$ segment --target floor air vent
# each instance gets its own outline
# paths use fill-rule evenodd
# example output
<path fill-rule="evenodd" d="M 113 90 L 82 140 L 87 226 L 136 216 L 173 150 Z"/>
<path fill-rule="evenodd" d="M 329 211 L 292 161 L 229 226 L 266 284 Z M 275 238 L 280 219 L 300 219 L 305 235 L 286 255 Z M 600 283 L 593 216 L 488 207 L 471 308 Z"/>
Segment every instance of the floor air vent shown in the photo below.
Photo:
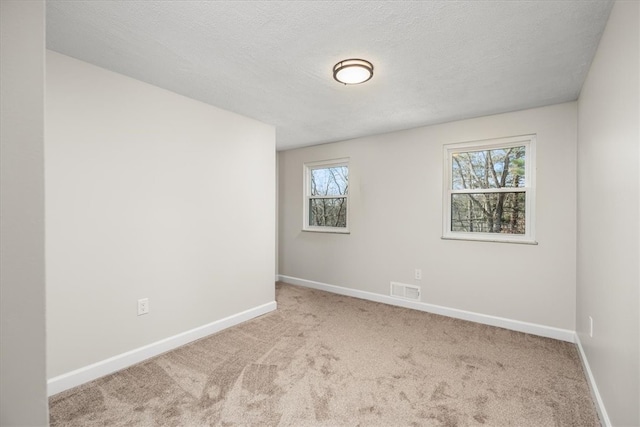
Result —
<path fill-rule="evenodd" d="M 406 299 L 418 301 L 420 300 L 421 289 L 417 286 L 399 283 L 395 282 L 391 282 L 390 293 L 391 296 Z"/>

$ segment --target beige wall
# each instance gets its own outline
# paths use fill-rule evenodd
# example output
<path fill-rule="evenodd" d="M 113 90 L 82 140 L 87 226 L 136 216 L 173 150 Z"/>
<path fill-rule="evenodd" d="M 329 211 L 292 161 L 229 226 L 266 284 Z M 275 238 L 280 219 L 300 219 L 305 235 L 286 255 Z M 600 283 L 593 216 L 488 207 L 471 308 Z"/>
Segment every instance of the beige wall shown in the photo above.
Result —
<path fill-rule="evenodd" d="M 59 375 L 258 306 L 274 301 L 275 223 L 275 128 L 50 51 L 47 52 L 46 201 L 46 221 L 48 360 L 49 378 Z M 136 311 L 138 298 L 150 298 L 150 314 L 138 317 Z"/>
<path fill-rule="evenodd" d="M 0 209 L 0 426 L 39 426 L 48 424 L 48 412 L 45 364 L 45 306 L 44 155 L 44 99 L 45 1 L 4 1 L 0 1 L 0 88 L 1 92 L 0 161 L 1 202 Z"/>
<path fill-rule="evenodd" d="M 422 302 L 574 331 L 575 314 L 576 133 L 576 103 L 559 105 L 456 122 L 288 151 L 279 152 L 279 274 L 380 294 L 389 295 L 389 281 L 422 285 Z M 442 240 L 443 144 L 537 133 L 537 207 L 536 212 L 537 245 Z M 350 157 L 350 235 L 302 232 L 303 162 Z M 423 269 L 423 280 L 413 279 L 415 267 Z"/>
<path fill-rule="evenodd" d="M 640 263 L 639 213 L 640 175 L 639 149 L 640 143 L 640 84 L 640 3 L 633 1 L 618 1 L 612 10 L 609 20 L 579 99 L 578 180 L 577 331 L 607 411 L 614 426 L 640 425 L 640 407 L 639 298 L 640 277 L 638 267 Z M 593 338 L 589 337 L 589 316 L 593 317 L 594 327 Z"/>

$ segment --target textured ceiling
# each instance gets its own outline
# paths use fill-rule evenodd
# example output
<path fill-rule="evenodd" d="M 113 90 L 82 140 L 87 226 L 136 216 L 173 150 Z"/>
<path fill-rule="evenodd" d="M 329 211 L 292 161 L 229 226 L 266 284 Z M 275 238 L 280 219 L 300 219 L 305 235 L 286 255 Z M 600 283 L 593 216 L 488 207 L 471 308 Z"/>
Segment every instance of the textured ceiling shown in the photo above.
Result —
<path fill-rule="evenodd" d="M 333 141 L 574 100 L 578 97 L 613 3 L 609 1 L 328 1 L 51 1 L 47 2 L 47 48 L 175 92 L 276 126 L 278 150 Z M 332 66 L 339 61 L 354 57 L 367 59 L 375 64 L 375 77 L 364 85 L 342 86 L 332 79 Z"/>

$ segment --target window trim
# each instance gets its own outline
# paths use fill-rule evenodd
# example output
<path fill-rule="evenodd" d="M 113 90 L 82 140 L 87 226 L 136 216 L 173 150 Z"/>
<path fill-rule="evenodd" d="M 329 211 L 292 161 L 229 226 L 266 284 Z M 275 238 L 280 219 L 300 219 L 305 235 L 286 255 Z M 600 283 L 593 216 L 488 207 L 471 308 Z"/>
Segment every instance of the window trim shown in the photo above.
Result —
<path fill-rule="evenodd" d="M 536 165 L 536 134 L 518 136 L 445 144 L 443 148 L 444 163 L 443 172 L 443 227 L 442 239 L 449 240 L 459 240 L 531 244 L 537 244 L 535 234 L 536 181 L 535 177 Z M 452 205 L 452 194 L 477 193 L 498 193 L 501 192 L 525 192 L 525 233 L 521 235 L 496 233 L 462 232 L 451 230 Z M 479 151 L 503 148 L 517 147 L 525 146 L 525 187 L 511 188 L 478 189 L 452 190 L 452 153 Z"/>
<path fill-rule="evenodd" d="M 345 196 L 333 196 L 329 197 L 319 196 L 311 196 L 311 170 L 318 169 L 341 166 L 346 166 L 351 173 L 349 164 L 350 158 L 346 158 L 342 158 L 319 161 L 305 162 L 303 166 L 303 224 L 302 231 L 327 233 L 346 234 L 350 234 L 349 227 L 350 203 L 349 190 Z M 310 226 L 309 223 L 309 200 L 313 198 L 346 198 L 346 216 L 345 214 L 346 227 Z M 349 175 L 349 181 L 352 179 Z"/>

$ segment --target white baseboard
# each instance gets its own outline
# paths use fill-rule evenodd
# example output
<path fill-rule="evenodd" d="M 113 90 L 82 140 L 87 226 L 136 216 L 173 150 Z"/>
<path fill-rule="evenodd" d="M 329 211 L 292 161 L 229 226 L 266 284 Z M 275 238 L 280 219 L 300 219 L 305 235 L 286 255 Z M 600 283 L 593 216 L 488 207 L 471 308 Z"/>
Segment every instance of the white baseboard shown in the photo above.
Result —
<path fill-rule="evenodd" d="M 579 352 L 580 358 L 587 375 L 587 379 L 591 390 L 602 425 L 606 427 L 611 427 L 612 425 L 600 394 L 594 377 L 589 365 L 585 352 L 578 334 L 576 332 L 575 339 Z"/>
<path fill-rule="evenodd" d="M 279 280 L 291 284 L 358 298 L 427 312 L 507 329 L 574 343 L 575 336 L 574 331 L 514 320 L 452 308 L 421 302 L 405 300 L 385 295 L 327 284 L 319 282 L 282 275 L 279 275 Z"/>
<path fill-rule="evenodd" d="M 219 320 L 161 340 L 73 371 L 61 375 L 48 380 L 48 395 L 50 396 L 128 367 L 186 344 L 267 313 L 276 310 L 278 304 L 273 301 Z"/>

